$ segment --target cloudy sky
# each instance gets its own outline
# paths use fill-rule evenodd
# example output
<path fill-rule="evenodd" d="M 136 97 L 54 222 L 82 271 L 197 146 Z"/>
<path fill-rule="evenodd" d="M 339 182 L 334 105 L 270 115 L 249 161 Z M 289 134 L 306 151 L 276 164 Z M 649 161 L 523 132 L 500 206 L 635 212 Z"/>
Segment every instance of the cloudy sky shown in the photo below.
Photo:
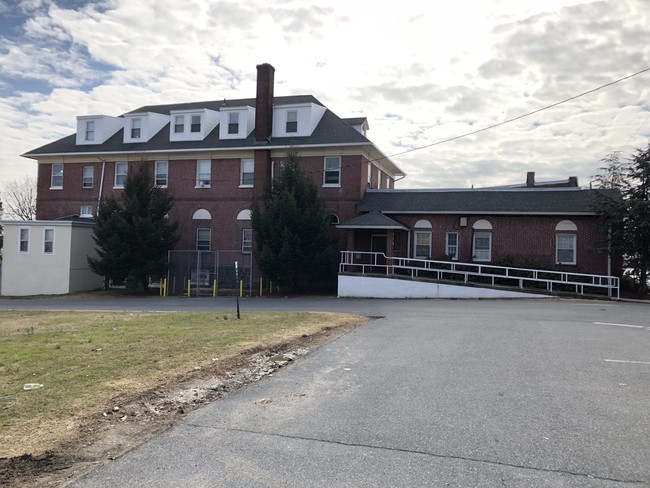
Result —
<path fill-rule="evenodd" d="M 628 155 L 637 147 L 646 147 L 650 139 L 650 71 L 515 122 L 446 143 L 440 141 L 503 122 L 650 68 L 650 0 L 475 0 L 390 2 L 382 0 L 103 0 L 0 0 L 0 191 L 7 181 L 36 173 L 36 163 L 19 154 L 74 132 L 77 115 L 100 114 L 117 116 L 142 105 L 255 97 L 256 64 L 267 62 L 276 67 L 275 95 L 312 94 L 340 117 L 367 116 L 370 126 L 368 137 L 409 175 L 397 187 L 408 188 L 489 186 L 525 182 L 526 171 L 535 171 L 539 181 L 578 176 L 581 185 L 587 185 L 603 157 L 616 150 Z"/>

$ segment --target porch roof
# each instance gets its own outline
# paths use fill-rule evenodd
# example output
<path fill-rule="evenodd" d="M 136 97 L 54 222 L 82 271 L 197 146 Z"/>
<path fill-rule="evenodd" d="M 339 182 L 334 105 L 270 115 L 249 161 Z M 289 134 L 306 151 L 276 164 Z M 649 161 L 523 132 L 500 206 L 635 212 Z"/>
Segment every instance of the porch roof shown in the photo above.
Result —
<path fill-rule="evenodd" d="M 407 231 L 410 229 L 403 224 L 377 211 L 374 211 L 369 213 L 360 215 L 335 226 L 338 228 L 347 229 L 370 229 L 403 230 Z"/>

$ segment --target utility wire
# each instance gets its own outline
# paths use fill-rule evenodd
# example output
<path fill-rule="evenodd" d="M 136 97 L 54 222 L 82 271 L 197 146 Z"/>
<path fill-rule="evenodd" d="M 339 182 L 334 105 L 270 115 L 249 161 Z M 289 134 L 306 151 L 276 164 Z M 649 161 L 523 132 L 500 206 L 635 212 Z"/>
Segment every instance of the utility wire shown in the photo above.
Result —
<path fill-rule="evenodd" d="M 386 159 L 401 155 L 439 145 L 492 129 L 496 128 L 501 126 L 521 119 L 541 112 L 587 95 L 631 78 L 644 73 L 650 71 L 650 67 L 637 72 L 592 89 L 571 97 L 516 117 L 511 118 L 501 122 L 479 129 L 433 143 L 407 150 L 388 156 L 371 160 L 376 161 Z"/>

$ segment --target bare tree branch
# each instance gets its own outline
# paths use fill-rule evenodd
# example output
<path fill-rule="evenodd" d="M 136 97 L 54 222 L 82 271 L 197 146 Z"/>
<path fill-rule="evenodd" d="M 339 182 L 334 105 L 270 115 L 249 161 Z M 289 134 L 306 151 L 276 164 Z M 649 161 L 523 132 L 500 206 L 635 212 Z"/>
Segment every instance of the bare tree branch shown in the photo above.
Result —
<path fill-rule="evenodd" d="M 36 178 L 31 176 L 26 176 L 22 179 L 18 179 L 10 181 L 5 185 L 4 197 L 6 206 L 6 212 L 7 216 L 20 220 L 34 220 L 36 212 Z"/>

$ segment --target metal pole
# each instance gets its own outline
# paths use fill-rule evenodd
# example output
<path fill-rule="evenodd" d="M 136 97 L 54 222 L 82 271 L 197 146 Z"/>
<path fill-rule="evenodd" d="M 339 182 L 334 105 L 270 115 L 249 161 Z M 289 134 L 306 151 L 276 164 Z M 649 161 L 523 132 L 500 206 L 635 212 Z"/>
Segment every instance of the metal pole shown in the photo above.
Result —
<path fill-rule="evenodd" d="M 240 314 L 239 297 L 239 293 L 236 292 L 237 315 L 237 319 L 240 319 Z M 237 260 L 236 262 L 235 260 L 235 267 L 236 281 L 238 285 L 239 283 L 238 264 Z"/>

